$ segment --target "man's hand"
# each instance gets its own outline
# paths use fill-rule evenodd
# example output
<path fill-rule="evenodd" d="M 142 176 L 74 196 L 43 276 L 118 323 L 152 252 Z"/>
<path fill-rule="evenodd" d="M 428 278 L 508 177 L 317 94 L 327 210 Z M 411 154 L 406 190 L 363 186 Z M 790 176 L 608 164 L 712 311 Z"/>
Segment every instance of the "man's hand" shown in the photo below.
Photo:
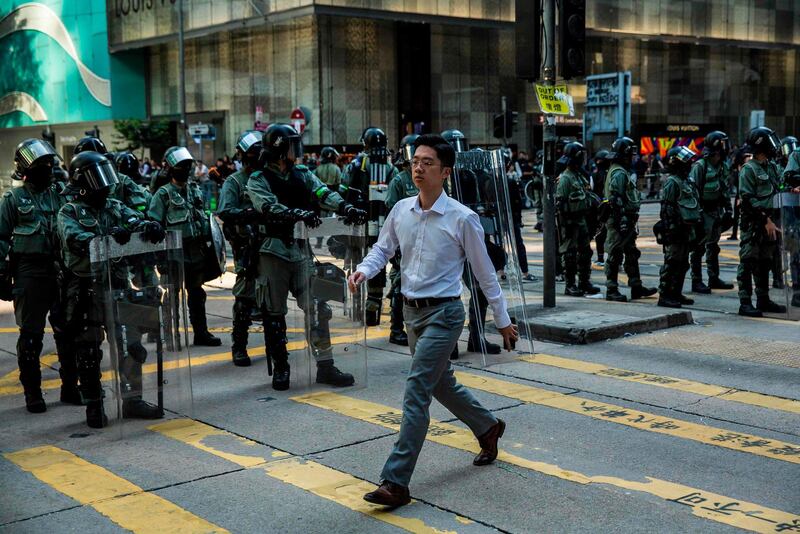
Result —
<path fill-rule="evenodd" d="M 357 286 L 367 280 L 365 274 L 359 271 L 352 273 L 348 278 L 348 285 L 351 293 L 355 293 L 357 290 Z"/>
<path fill-rule="evenodd" d="M 768 237 L 770 241 L 776 241 L 778 232 L 779 233 L 783 231 L 776 226 L 770 218 L 767 218 L 767 222 L 765 225 L 766 232 Z"/>
<path fill-rule="evenodd" d="M 507 351 L 510 351 L 514 349 L 516 342 L 519 338 L 518 326 L 512 323 L 507 326 L 503 328 L 498 329 L 503 337 L 504 342 L 503 344 Z"/>

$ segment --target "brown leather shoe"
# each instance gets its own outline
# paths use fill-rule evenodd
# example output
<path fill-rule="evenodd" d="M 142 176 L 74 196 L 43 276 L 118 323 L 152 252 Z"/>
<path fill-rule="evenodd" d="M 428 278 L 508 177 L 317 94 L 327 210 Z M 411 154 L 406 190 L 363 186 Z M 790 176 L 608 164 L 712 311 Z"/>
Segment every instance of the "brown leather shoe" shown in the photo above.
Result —
<path fill-rule="evenodd" d="M 405 505 L 410 502 L 409 488 L 389 481 L 383 481 L 381 485 L 375 490 L 364 495 L 363 499 L 368 502 L 393 508 Z"/>
<path fill-rule="evenodd" d="M 491 427 L 488 431 L 478 438 L 482 451 L 473 459 L 473 465 L 478 466 L 482 466 L 490 464 L 497 458 L 498 452 L 497 444 L 499 440 L 503 435 L 506 425 L 503 420 L 498 419 L 498 423 Z"/>

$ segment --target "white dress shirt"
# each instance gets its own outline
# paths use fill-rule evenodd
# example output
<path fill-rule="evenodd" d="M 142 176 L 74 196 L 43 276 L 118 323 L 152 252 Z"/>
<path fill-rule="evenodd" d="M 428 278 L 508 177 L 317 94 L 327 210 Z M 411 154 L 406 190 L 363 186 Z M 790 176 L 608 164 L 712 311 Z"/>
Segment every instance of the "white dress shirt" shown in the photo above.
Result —
<path fill-rule="evenodd" d="M 401 200 L 391 210 L 380 232 L 377 242 L 356 269 L 370 279 L 382 269 L 399 248 L 401 252 L 401 283 L 403 295 L 409 299 L 455 297 L 460 297 L 462 292 L 462 277 L 465 259 L 469 261 L 474 276 L 492 308 L 496 326 L 501 329 L 511 324 L 506 303 L 484 243 L 484 230 L 476 213 L 450 197 L 443 191 L 430 210 L 424 210 L 420 207 L 418 195 Z"/>

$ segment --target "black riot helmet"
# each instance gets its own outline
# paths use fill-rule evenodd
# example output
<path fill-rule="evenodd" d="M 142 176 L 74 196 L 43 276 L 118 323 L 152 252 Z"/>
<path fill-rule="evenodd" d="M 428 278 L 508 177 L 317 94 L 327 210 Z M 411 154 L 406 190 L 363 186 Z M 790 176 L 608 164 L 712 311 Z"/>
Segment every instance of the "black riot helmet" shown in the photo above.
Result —
<path fill-rule="evenodd" d="M 169 178 L 174 179 L 178 182 L 186 182 L 191 174 L 194 166 L 194 159 L 189 151 L 186 147 L 174 146 L 166 150 L 164 157 L 164 168 Z"/>
<path fill-rule="evenodd" d="M 262 131 L 253 130 L 249 130 L 244 132 L 237 138 L 236 149 L 240 156 L 242 163 L 248 167 L 253 167 L 257 164 L 263 145 L 262 143 L 263 135 Z"/>
<path fill-rule="evenodd" d="M 609 151 L 605 149 L 599 149 L 594 155 L 593 159 L 595 166 L 599 169 L 603 169 L 608 167 Z"/>
<path fill-rule="evenodd" d="M 688 176 L 693 161 L 697 154 L 686 146 L 674 146 L 667 151 L 665 166 L 668 171 L 683 177 Z"/>
<path fill-rule="evenodd" d="M 723 158 L 727 156 L 730 150 L 730 142 L 727 134 L 721 131 L 713 131 L 706 136 L 703 142 L 703 155 L 711 155 L 716 153 L 720 154 Z"/>
<path fill-rule="evenodd" d="M 616 161 L 621 161 L 627 158 L 631 158 L 638 153 L 638 149 L 634 140 L 626 136 L 615 139 L 613 143 L 609 155 L 609 159 Z"/>
<path fill-rule="evenodd" d="M 558 161 L 559 164 L 571 167 L 578 168 L 582 167 L 585 163 L 586 155 L 586 150 L 583 144 L 576 141 L 568 143 L 564 148 L 563 154 Z"/>
<path fill-rule="evenodd" d="M 301 137 L 291 125 L 282 123 L 275 123 L 270 125 L 264 133 L 262 139 L 262 149 L 260 155 L 260 161 L 262 164 L 271 163 L 276 163 L 282 160 L 293 163 L 295 160 L 302 159 L 303 153 L 303 146 Z"/>
<path fill-rule="evenodd" d="M 420 136 L 416 134 L 410 134 L 403 137 L 400 143 L 400 151 L 402 158 L 404 162 L 410 163 L 413 157 L 415 150 L 414 142 Z"/>
<path fill-rule="evenodd" d="M 377 127 L 368 127 L 362 132 L 361 140 L 365 152 L 370 153 L 376 149 L 386 149 L 388 142 L 387 136 L 383 130 Z"/>
<path fill-rule="evenodd" d="M 796 137 L 792 136 L 785 136 L 781 141 L 781 152 L 784 157 L 788 158 L 790 154 L 798 148 L 798 141 Z"/>
<path fill-rule="evenodd" d="M 52 175 L 52 169 L 59 164 L 60 158 L 54 149 L 47 141 L 39 139 L 31 138 L 23 141 L 18 145 L 15 151 L 14 158 L 15 167 L 14 174 L 15 179 L 26 181 L 33 180 L 33 181 L 50 179 Z"/>
<path fill-rule="evenodd" d="M 746 140 L 747 144 L 752 150 L 752 154 L 764 154 L 769 158 L 775 157 L 779 149 L 780 143 L 776 135 L 772 129 L 765 127 L 756 127 L 751 130 L 748 135 Z"/>
<path fill-rule="evenodd" d="M 108 151 L 106 146 L 99 138 L 91 136 L 87 136 L 80 139 L 73 150 L 73 156 L 85 151 L 93 151 L 102 154 L 106 154 Z"/>
<path fill-rule="evenodd" d="M 132 153 L 128 151 L 118 153 L 114 160 L 115 166 L 119 174 L 123 174 L 132 178 L 138 182 L 140 177 L 139 168 L 139 162 L 137 157 Z"/>
<path fill-rule="evenodd" d="M 461 152 L 469 151 L 469 144 L 467 138 L 460 130 L 453 129 L 442 131 L 441 136 L 443 138 L 452 146 L 456 153 Z"/>
<path fill-rule="evenodd" d="M 94 192 L 105 190 L 110 190 L 110 187 L 119 182 L 116 172 L 112 164 L 104 155 L 94 151 L 84 151 L 74 156 L 70 164 L 69 173 L 70 184 L 79 191 L 80 196 L 86 196 Z"/>
<path fill-rule="evenodd" d="M 330 146 L 326 146 L 321 150 L 320 154 L 320 158 L 322 163 L 336 163 L 340 155 L 336 149 Z"/>

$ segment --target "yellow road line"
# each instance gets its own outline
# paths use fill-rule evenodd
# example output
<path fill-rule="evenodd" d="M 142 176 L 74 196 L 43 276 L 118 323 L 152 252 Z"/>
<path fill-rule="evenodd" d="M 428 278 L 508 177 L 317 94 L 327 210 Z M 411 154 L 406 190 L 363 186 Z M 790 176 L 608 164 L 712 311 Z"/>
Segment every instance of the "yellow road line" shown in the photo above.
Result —
<path fill-rule="evenodd" d="M 0 378 L 0 397 L 24 393 L 22 388 L 18 381 L 19 371 L 13 370 Z M 231 351 L 190 357 L 193 368 L 213 363 L 231 360 Z M 366 333 L 367 340 L 383 338 L 388 336 L 387 331 L 381 328 L 369 328 Z M 189 363 L 186 358 L 179 361 L 166 361 L 163 365 L 164 370 L 174 370 L 186 367 Z M 61 384 L 60 378 L 42 380 L 42 390 L 50 390 L 59 388 Z M 330 341 L 334 345 L 359 341 L 353 336 L 332 336 Z M 290 341 L 287 345 L 287 350 L 292 351 L 304 349 L 307 345 L 305 341 Z M 146 363 L 143 367 L 143 374 L 157 373 L 157 363 Z M 248 352 L 253 356 L 264 354 L 265 346 L 248 347 Z M 102 374 L 102 381 L 110 381 L 114 378 L 111 372 L 107 371 Z"/>
<path fill-rule="evenodd" d="M 628 480 L 612 476 L 588 475 L 543 462 L 528 460 L 500 449 L 497 460 L 561 479 L 581 484 L 604 484 L 644 493 L 687 506 L 695 516 L 756 532 L 773 532 L 784 524 L 787 528 L 800 522 L 800 516 L 695 488 L 646 476 L 646 482 Z M 399 431 L 402 413 L 384 405 L 327 392 L 293 397 L 295 401 L 331 411 L 349 417 Z M 476 438 L 468 429 L 432 420 L 426 440 L 476 454 L 479 450 Z"/>
<path fill-rule="evenodd" d="M 469 373 L 456 372 L 457 379 L 465 386 L 530 403 L 558 409 L 646 431 L 669 435 L 702 443 L 792 463 L 800 464 L 800 446 L 776 440 L 767 439 L 676 419 L 670 418 L 572 395 L 568 395 L 522 384 L 505 381 Z"/>
<path fill-rule="evenodd" d="M 725 400 L 793 413 L 800 414 L 800 400 L 790 399 L 699 382 L 689 380 L 633 371 L 611 367 L 601 364 L 556 356 L 548 354 L 534 354 L 536 355 L 521 357 L 522 361 L 599 376 L 666 388 L 706 396 L 711 396 Z"/>
<path fill-rule="evenodd" d="M 221 533 L 229 532 L 193 514 L 169 501 L 149 492 L 103 468 L 86 461 L 70 452 L 53 446 L 42 446 L 4 454 L 7 459 L 51 487 L 84 505 L 88 505 L 121 527 L 136 533 L 192 532 L 203 533 L 215 532 Z"/>
<path fill-rule="evenodd" d="M 366 493 L 375 489 L 375 485 L 318 463 L 277 451 L 268 456 L 263 454 L 242 455 L 240 451 L 245 448 L 261 449 L 262 453 L 268 447 L 190 419 L 176 419 L 148 427 L 149 429 L 229 461 L 242 467 L 262 469 L 269 476 L 355 511 L 410 532 L 419 533 L 435 533 L 454 532 L 459 522 L 458 516 L 452 515 L 452 530 L 440 530 L 426 524 L 421 519 L 399 516 L 381 506 L 368 503 L 361 497 Z M 233 449 L 239 451 L 234 453 L 227 449 Z"/>

